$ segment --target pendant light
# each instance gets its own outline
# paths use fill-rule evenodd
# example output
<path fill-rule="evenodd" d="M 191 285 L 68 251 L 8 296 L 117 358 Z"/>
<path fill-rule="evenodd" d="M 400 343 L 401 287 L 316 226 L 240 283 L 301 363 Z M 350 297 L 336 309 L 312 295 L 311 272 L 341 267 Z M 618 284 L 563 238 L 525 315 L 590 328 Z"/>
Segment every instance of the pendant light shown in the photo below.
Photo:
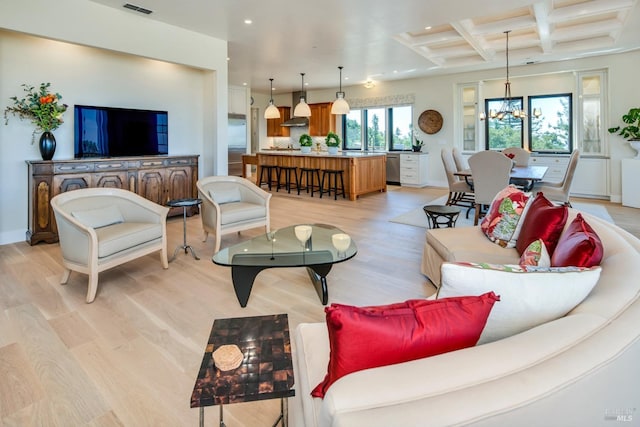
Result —
<path fill-rule="evenodd" d="M 301 94 L 299 103 L 295 107 L 293 115 L 296 117 L 311 117 L 311 112 L 309 105 L 305 102 L 304 91 L 304 77 L 305 73 L 300 73 L 302 77 L 302 87 Z"/>
<path fill-rule="evenodd" d="M 269 104 L 264 113 L 264 118 L 267 119 L 275 119 L 280 118 L 280 113 L 278 109 L 274 104 L 272 93 L 273 89 L 273 78 L 270 78 L 270 99 Z"/>
<path fill-rule="evenodd" d="M 340 73 L 339 92 L 336 93 L 336 100 L 332 103 L 331 114 L 337 115 L 340 114 L 348 114 L 350 110 L 349 104 L 347 102 L 344 98 L 345 94 L 342 90 L 341 86 L 342 78 L 342 71 L 343 67 L 339 66 Z"/>
<path fill-rule="evenodd" d="M 511 93 L 511 83 L 509 79 L 509 34 L 512 30 L 504 31 L 506 35 L 506 48 L 505 52 L 506 58 L 506 80 L 503 101 L 498 111 L 490 110 L 488 116 L 489 118 L 494 119 L 502 120 L 506 118 L 512 118 L 523 120 L 527 115 L 524 109 L 513 108 L 513 101 Z M 538 108 L 534 110 L 534 116 L 538 118 L 541 114 L 541 110 Z M 488 117 L 483 111 L 480 115 L 480 120 L 484 120 Z"/>

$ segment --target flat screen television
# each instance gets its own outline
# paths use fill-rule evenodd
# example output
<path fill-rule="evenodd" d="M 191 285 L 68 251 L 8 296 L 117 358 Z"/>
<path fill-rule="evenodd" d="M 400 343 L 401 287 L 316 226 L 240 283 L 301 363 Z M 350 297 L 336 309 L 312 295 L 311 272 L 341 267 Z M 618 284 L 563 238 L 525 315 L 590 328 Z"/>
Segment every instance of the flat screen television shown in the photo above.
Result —
<path fill-rule="evenodd" d="M 116 157 L 154 155 L 168 155 L 168 111 L 158 111 L 92 106 L 74 105 L 74 152 L 75 158 L 99 157 Z"/>

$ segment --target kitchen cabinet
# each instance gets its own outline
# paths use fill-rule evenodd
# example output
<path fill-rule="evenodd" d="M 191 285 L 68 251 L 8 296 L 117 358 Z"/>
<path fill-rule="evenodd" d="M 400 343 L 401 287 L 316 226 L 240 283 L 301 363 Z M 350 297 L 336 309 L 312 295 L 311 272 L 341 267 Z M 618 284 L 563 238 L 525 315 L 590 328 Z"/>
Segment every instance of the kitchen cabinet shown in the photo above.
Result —
<path fill-rule="evenodd" d="M 571 195 L 583 197 L 609 198 L 609 159 L 600 157 L 584 157 L 580 156 L 574 175 L 570 192 Z"/>
<path fill-rule="evenodd" d="M 624 206 L 640 208 L 640 188 L 637 183 L 640 181 L 640 160 L 634 159 L 621 159 L 622 205 Z"/>
<path fill-rule="evenodd" d="M 247 115 L 247 93 L 246 88 L 242 87 L 238 87 L 230 86 L 228 90 L 228 113 L 232 114 L 236 114 Z"/>
<path fill-rule="evenodd" d="M 164 156 L 130 157 L 114 159 L 84 159 L 41 161 L 27 161 L 28 169 L 28 228 L 25 240 L 32 245 L 42 241 L 49 243 L 58 242 L 57 228 L 50 201 L 54 196 L 64 192 L 83 188 L 110 187 L 130 190 L 156 203 L 163 205 L 170 199 L 197 198 L 196 182 L 198 175 L 198 155 L 188 156 Z M 170 216 L 183 214 L 182 208 L 172 208 L 169 212 Z M 197 205 L 187 213 L 193 214 L 198 212 Z"/>
<path fill-rule="evenodd" d="M 400 156 L 400 183 L 402 186 L 419 187 L 423 187 L 427 185 L 427 175 L 428 155 L 425 153 L 402 153 Z"/>
<path fill-rule="evenodd" d="M 311 112 L 311 117 L 309 117 L 309 136 L 325 136 L 330 132 L 335 132 L 335 116 L 331 114 L 332 102 L 328 102 L 324 103 L 309 104 Z"/>
<path fill-rule="evenodd" d="M 280 113 L 280 118 L 274 119 L 267 119 L 267 137 L 286 137 L 290 136 L 290 128 L 281 126 L 282 123 L 290 119 L 290 107 L 277 107 Z"/>
<path fill-rule="evenodd" d="M 543 181 L 558 182 L 563 180 L 569 161 L 569 156 L 535 155 L 530 156 L 530 165 L 541 166 L 547 166 L 548 169 L 544 176 Z"/>

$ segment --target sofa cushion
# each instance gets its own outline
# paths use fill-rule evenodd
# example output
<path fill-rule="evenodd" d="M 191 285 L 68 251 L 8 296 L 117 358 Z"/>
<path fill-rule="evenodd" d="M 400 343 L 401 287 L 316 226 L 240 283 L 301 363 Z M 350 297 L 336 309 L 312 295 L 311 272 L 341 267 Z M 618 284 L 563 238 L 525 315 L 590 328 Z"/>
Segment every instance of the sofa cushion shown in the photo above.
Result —
<path fill-rule="evenodd" d="M 603 246 L 599 237 L 590 225 L 586 221 L 579 212 L 574 220 L 568 226 L 561 236 L 556 248 L 552 255 L 551 262 L 551 266 L 572 266 L 589 267 L 599 265 L 603 256 Z"/>
<path fill-rule="evenodd" d="M 223 188 L 221 185 L 220 188 L 216 188 L 215 190 L 210 190 L 209 194 L 216 203 L 221 204 L 236 202 L 241 201 L 241 194 L 240 189 L 236 186 Z"/>
<path fill-rule="evenodd" d="M 563 316 L 585 299 L 598 281 L 601 271 L 601 267 L 585 268 L 572 267 L 562 268 L 548 268 L 527 266 L 468 263 L 444 263 L 442 267 L 442 281 L 437 298 L 444 298 L 465 295 L 479 295 L 492 291 L 501 296 L 501 301 L 492 311 L 478 343 L 486 343 L 513 335 Z"/>
<path fill-rule="evenodd" d="M 520 228 L 521 220 L 530 196 L 511 185 L 502 190 L 496 195 L 491 204 L 487 213 L 480 224 L 481 229 L 491 241 L 503 247 L 511 248 L 515 247 Z"/>
<path fill-rule="evenodd" d="M 98 238 L 98 259 L 103 258 L 128 249 L 157 239 L 162 238 L 162 225 L 154 223 L 144 223 L 127 222 L 123 223 L 115 224 L 105 227 L 99 228 L 95 230 Z"/>
<path fill-rule="evenodd" d="M 96 209 L 73 211 L 70 214 L 79 221 L 79 222 L 87 227 L 94 228 L 99 228 L 115 224 L 124 222 L 124 219 L 118 207 L 114 205 L 110 205 Z"/>
<path fill-rule="evenodd" d="M 452 262 L 457 261 L 489 262 L 499 264 L 517 264 L 520 257 L 519 253 L 513 248 L 503 248 L 490 242 L 482 232 L 479 226 L 471 227 L 433 229 L 427 230 L 426 239 L 429 244 L 443 260 Z"/>
<path fill-rule="evenodd" d="M 477 342 L 493 304 L 500 299 L 492 292 L 476 297 L 464 297 L 435 300 L 412 300 L 387 306 L 369 307 L 358 307 L 335 304 L 325 308 L 330 347 L 330 356 L 327 373 L 323 381 L 314 388 L 312 396 L 323 397 L 329 387 L 338 379 L 350 373 L 366 369 L 409 361 L 472 346 Z"/>
<path fill-rule="evenodd" d="M 545 244 L 542 239 L 537 239 L 530 244 L 523 252 L 520 259 L 519 265 L 524 265 L 546 267 L 550 267 L 551 265 L 550 257 Z"/>
<path fill-rule="evenodd" d="M 222 213 L 221 225 L 231 224 L 250 220 L 264 218 L 266 215 L 266 207 L 261 205 L 245 202 L 231 202 L 220 205 L 220 209 Z"/>
<path fill-rule="evenodd" d="M 538 193 L 532 201 L 522 222 L 522 226 L 516 244 L 516 248 L 521 255 L 530 243 L 540 238 L 544 241 L 548 252 L 552 255 L 565 225 L 567 220 L 568 210 L 566 206 L 556 206 L 544 197 L 543 193 Z"/>

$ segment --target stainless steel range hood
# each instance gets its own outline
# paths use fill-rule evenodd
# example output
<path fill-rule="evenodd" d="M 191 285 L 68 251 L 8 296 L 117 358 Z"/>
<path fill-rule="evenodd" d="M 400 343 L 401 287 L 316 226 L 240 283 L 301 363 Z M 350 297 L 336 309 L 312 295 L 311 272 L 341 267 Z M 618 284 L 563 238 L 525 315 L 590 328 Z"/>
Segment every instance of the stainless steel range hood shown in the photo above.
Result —
<path fill-rule="evenodd" d="M 309 125 L 309 121 L 307 117 L 292 117 L 292 118 L 282 123 L 281 126 L 286 127 L 304 127 Z M 298 91 L 292 93 L 292 113 L 296 106 L 299 102 L 301 96 L 306 98 L 306 92 L 302 92 Z"/>

